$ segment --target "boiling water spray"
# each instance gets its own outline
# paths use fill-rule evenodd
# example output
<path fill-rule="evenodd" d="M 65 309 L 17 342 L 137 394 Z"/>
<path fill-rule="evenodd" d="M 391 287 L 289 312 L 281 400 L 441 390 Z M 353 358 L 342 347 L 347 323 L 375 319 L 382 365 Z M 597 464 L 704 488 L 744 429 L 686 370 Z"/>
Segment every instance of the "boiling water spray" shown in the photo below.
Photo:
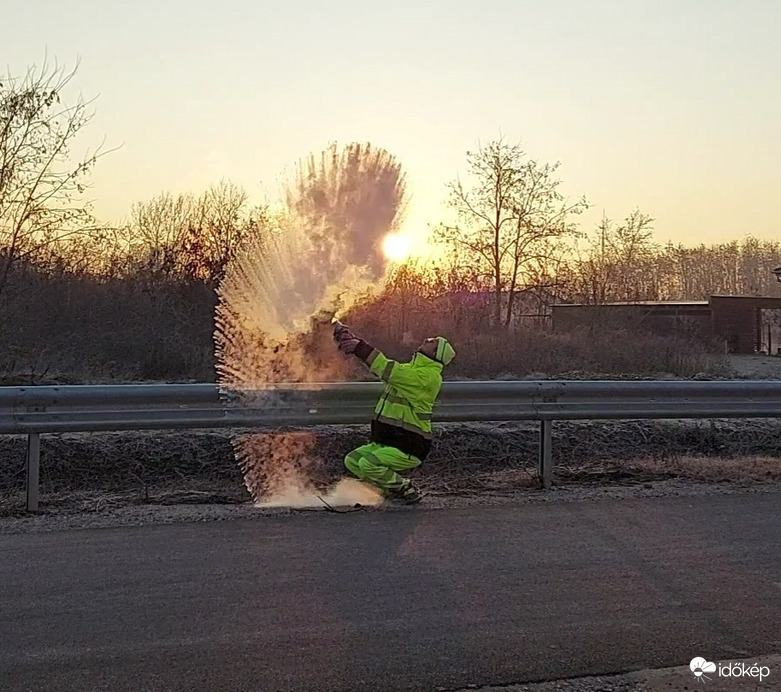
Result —
<path fill-rule="evenodd" d="M 228 266 L 218 292 L 215 333 L 218 384 L 241 404 L 274 407 L 273 395 L 258 395 L 250 402 L 245 391 L 285 382 L 316 383 L 344 379 L 350 366 L 337 352 L 331 339 L 331 319 L 344 313 L 385 278 L 387 239 L 396 235 L 406 206 L 405 176 L 399 163 L 386 150 L 354 143 L 340 149 L 335 145 L 298 163 L 277 207 L 256 225 Z M 257 504 L 276 506 L 304 506 L 320 504 L 316 496 L 325 465 L 315 449 L 314 436 L 307 432 L 240 435 L 233 438 L 234 451 L 243 473 L 245 484 Z M 378 504 L 380 496 L 356 481 L 344 480 L 325 499 L 338 504 Z"/>

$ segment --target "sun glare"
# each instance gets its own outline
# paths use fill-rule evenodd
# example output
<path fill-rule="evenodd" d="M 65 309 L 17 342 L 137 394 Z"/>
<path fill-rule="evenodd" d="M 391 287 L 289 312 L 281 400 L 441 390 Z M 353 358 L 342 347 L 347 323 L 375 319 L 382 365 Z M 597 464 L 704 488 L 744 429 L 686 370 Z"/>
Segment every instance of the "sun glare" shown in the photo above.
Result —
<path fill-rule="evenodd" d="M 397 233 L 385 235 L 382 244 L 382 248 L 385 256 L 388 260 L 396 262 L 402 262 L 408 258 L 412 250 L 412 239 L 408 236 L 404 236 Z"/>

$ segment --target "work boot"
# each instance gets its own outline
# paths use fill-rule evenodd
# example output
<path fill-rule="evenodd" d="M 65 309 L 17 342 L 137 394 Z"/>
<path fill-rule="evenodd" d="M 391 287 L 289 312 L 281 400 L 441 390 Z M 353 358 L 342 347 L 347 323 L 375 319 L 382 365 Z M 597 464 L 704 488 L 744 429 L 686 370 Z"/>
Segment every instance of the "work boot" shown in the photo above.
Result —
<path fill-rule="evenodd" d="M 405 486 L 399 489 L 391 490 L 386 493 L 389 500 L 405 504 L 415 504 L 420 502 L 422 498 L 422 494 L 411 482 Z"/>

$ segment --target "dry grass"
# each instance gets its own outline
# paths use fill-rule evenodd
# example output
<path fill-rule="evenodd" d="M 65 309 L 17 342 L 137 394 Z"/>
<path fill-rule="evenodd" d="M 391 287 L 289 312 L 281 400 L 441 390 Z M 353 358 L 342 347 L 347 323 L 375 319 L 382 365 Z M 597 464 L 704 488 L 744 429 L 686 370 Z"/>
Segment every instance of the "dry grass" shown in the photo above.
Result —
<path fill-rule="evenodd" d="M 763 456 L 752 456 L 732 458 L 713 458 L 682 455 L 663 461 L 648 459 L 630 463 L 628 468 L 636 468 L 641 471 L 664 473 L 671 477 L 707 482 L 751 483 L 758 482 L 781 482 L 781 459 Z"/>
<path fill-rule="evenodd" d="M 148 381 L 214 381 L 213 338 L 215 295 L 207 286 L 160 279 L 152 286 L 140 276 L 100 281 L 87 277 L 30 275 L 17 288 L 11 302 L 0 307 L 0 384 L 21 384 Z M 417 344 L 431 334 L 445 334 L 453 343 L 459 355 L 448 369 L 448 377 L 491 378 L 500 376 L 596 378 L 613 377 L 680 377 L 725 376 L 730 370 L 725 358 L 709 352 L 707 346 L 694 340 L 640 333 L 635 329 L 584 329 L 558 334 L 541 328 L 535 319 L 508 331 L 490 331 L 487 307 L 457 309 L 440 301 L 429 304 L 430 309 L 407 313 L 399 303 L 366 304 L 344 318 L 361 334 L 394 357 L 406 359 Z"/>
<path fill-rule="evenodd" d="M 458 355 L 445 373 L 448 378 L 477 378 L 520 377 L 540 379 L 553 376 L 577 379 L 695 377 L 724 377 L 730 375 L 731 367 L 727 357 L 715 352 L 715 347 L 697 340 L 619 328 L 580 328 L 565 332 L 553 332 L 540 326 L 526 325 L 510 331 L 475 328 L 484 315 L 476 315 L 473 323 L 449 321 L 446 316 L 428 315 L 426 319 L 413 320 L 407 316 L 404 335 L 399 335 L 395 326 L 403 320 L 394 314 L 379 316 L 364 309 L 356 315 L 355 330 L 393 357 L 405 359 L 424 338 L 437 334 L 444 334 L 454 346 Z"/>
<path fill-rule="evenodd" d="M 730 458 L 681 455 L 664 459 L 646 458 L 635 459 L 620 463 L 608 461 L 587 462 L 578 467 L 564 466 L 556 469 L 556 479 L 561 484 L 573 484 L 642 483 L 673 479 L 678 479 L 708 483 L 752 484 L 761 483 L 776 483 L 781 481 L 781 458 L 754 456 Z"/>
<path fill-rule="evenodd" d="M 54 277 L 32 276 L 16 290 L 11 301 L 0 301 L 0 385 L 150 381 L 208 381 L 214 379 L 212 331 L 215 297 L 206 286 L 166 282 L 151 287 L 139 279 L 113 280 L 102 282 L 84 277 Z"/>
<path fill-rule="evenodd" d="M 730 458 L 681 455 L 665 459 L 643 458 L 619 462 L 602 461 L 583 463 L 580 467 L 561 465 L 556 467 L 554 478 L 558 485 L 607 484 L 634 484 L 675 479 L 709 483 L 749 484 L 781 482 L 781 458 L 757 456 Z M 530 467 L 476 473 L 474 477 L 475 490 L 496 491 L 539 487 L 537 470 Z M 440 484 L 434 482 L 433 487 L 440 489 Z"/>
<path fill-rule="evenodd" d="M 671 479 L 684 479 L 703 482 L 764 483 L 781 481 L 781 426 L 776 420 L 751 420 L 743 421 L 690 421 L 556 422 L 553 428 L 554 481 L 559 484 L 629 484 Z M 114 502 L 126 503 L 241 502 L 250 500 L 227 431 L 204 431 L 193 433 L 120 433 L 47 435 L 42 438 L 41 491 L 47 500 L 63 495 L 80 497 L 86 511 L 99 511 Z M 427 490 L 447 494 L 512 491 L 538 486 L 538 430 L 535 423 L 440 425 L 432 455 L 415 475 L 417 482 Z M 345 474 L 342 461 L 345 454 L 365 441 L 368 431 L 365 425 L 312 429 L 319 460 L 315 475 L 316 484 L 323 488 Z M 25 441 L 23 437 L 0 437 L 0 509 L 0 513 L 18 511 L 23 504 Z"/>
<path fill-rule="evenodd" d="M 542 331 L 529 331 L 508 335 L 487 335 L 468 338 L 460 344 L 459 363 L 452 373 L 473 377 L 532 376 L 540 379 L 554 376 L 578 379 L 587 379 L 677 376 L 687 378 L 702 376 L 722 376 L 728 373 L 728 364 L 724 358 L 707 352 L 704 346 L 686 340 L 647 334 L 635 334 L 622 330 L 592 332 L 587 329 L 566 333 L 553 333 Z"/>

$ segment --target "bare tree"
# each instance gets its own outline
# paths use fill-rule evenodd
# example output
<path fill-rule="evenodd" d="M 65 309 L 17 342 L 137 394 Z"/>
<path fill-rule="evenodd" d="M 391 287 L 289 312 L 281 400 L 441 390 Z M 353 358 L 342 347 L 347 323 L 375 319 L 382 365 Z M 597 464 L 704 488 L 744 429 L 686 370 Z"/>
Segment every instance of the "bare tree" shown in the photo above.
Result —
<path fill-rule="evenodd" d="M 229 181 L 223 180 L 200 195 L 184 194 L 175 196 L 165 192 L 148 201 L 134 204 L 131 211 L 131 221 L 126 231 L 136 266 L 152 280 L 165 277 L 193 281 L 203 281 L 214 287 L 218 284 L 229 261 L 245 238 L 249 229 L 269 222 L 266 207 L 249 208 L 247 191 Z"/>
<path fill-rule="evenodd" d="M 128 229 L 130 246 L 141 271 L 153 277 L 162 276 L 174 276 L 180 273 L 182 258 L 182 248 L 192 216 L 193 202 L 191 195 L 174 196 L 165 191 L 147 202 L 133 204 L 131 211 L 131 221 Z"/>
<path fill-rule="evenodd" d="M 603 304 L 612 300 L 628 300 L 655 299 L 660 291 L 654 273 L 648 269 L 658 255 L 658 249 L 652 238 L 653 219 L 636 208 L 622 223 L 617 225 L 605 216 L 590 238 L 585 252 L 579 252 L 579 256 L 576 282 L 578 286 L 577 291 L 587 303 Z"/>
<path fill-rule="evenodd" d="M 453 247 L 467 250 L 472 265 L 479 265 L 485 276 L 490 279 L 494 298 L 494 321 L 507 329 L 512 321 L 513 307 L 518 293 L 536 288 L 538 277 L 546 274 L 545 266 L 563 251 L 560 240 L 576 233 L 571 217 L 588 208 L 584 197 L 575 202 L 567 202 L 559 190 L 560 181 L 555 177 L 559 164 L 542 164 L 528 159 L 520 147 L 498 140 L 467 154 L 471 186 L 457 180 L 449 184 L 449 204 L 458 218 L 456 225 L 442 225 L 436 230 L 439 240 Z"/>
<path fill-rule="evenodd" d="M 42 248 L 70 234 L 88 232 L 95 226 L 88 203 L 80 199 L 86 185 L 85 180 L 100 154 L 100 149 L 74 162 L 69 155 L 74 139 L 91 120 L 88 103 L 80 97 L 69 104 L 63 102 L 63 93 L 72 80 L 78 67 L 70 71 L 44 64 L 41 68 L 32 68 L 21 78 L 9 76 L 0 79 L 0 295 L 6 287 L 12 268 L 17 261 L 31 258 Z"/>
<path fill-rule="evenodd" d="M 183 248 L 185 274 L 188 278 L 205 281 L 215 288 L 223 277 L 227 265 L 247 236 L 249 229 L 255 225 L 262 226 L 268 222 L 267 208 L 248 209 L 248 195 L 244 189 L 226 180 L 222 180 L 193 201 L 190 220 L 184 237 Z"/>

